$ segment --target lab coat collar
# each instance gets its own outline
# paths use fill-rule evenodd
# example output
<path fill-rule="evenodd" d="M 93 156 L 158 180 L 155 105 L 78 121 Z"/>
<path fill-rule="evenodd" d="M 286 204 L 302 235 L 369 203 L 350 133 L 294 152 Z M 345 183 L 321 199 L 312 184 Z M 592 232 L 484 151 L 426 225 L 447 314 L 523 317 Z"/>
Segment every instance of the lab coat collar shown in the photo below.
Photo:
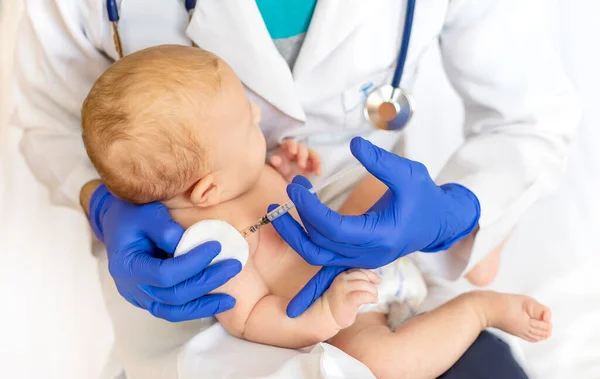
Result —
<path fill-rule="evenodd" d="M 304 43 L 294 66 L 293 71 L 294 78 L 298 78 L 314 69 L 334 50 L 343 42 L 362 21 L 368 13 L 370 1 L 364 0 L 318 0 L 316 6 Z"/>
<path fill-rule="evenodd" d="M 310 73 L 351 34 L 369 12 L 368 0 L 318 0 L 306 37 L 292 72 L 272 41 L 255 1 L 247 0 L 207 0 L 198 3 L 187 31 L 188 36 L 199 46 L 216 54 L 230 64 L 245 85 L 284 113 L 300 121 L 305 121 L 305 115 L 296 91 L 295 80 Z"/>
<path fill-rule="evenodd" d="M 210 51 L 224 59 L 234 70 L 243 83 L 250 89 L 286 114 L 300 121 L 305 121 L 305 115 L 297 96 L 292 74 L 287 63 L 279 53 L 270 36 L 255 1 L 245 0 L 206 0 L 198 3 L 187 31 L 188 36 L 200 47 Z"/>

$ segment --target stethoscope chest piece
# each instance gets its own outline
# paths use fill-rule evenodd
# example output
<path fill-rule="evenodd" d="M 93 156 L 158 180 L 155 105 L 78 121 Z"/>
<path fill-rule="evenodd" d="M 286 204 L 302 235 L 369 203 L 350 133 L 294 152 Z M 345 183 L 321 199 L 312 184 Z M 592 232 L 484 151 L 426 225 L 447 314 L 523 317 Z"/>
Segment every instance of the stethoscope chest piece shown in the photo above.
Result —
<path fill-rule="evenodd" d="M 414 111 L 413 106 L 413 102 L 408 94 L 400 88 L 395 88 L 391 85 L 383 85 L 370 92 L 366 100 L 364 112 L 367 119 L 378 129 L 395 131 L 404 129 L 410 120 Z"/>

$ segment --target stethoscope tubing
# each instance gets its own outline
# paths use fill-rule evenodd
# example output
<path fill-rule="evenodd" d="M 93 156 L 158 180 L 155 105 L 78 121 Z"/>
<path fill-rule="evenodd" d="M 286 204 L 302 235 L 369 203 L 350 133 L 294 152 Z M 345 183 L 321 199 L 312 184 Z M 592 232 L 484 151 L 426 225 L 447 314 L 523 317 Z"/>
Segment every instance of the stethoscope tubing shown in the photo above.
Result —
<path fill-rule="evenodd" d="M 396 89 L 400 87 L 400 83 L 403 73 L 407 57 L 414 16 L 414 12 L 415 8 L 416 0 L 408 0 L 407 3 L 405 21 L 403 31 L 402 39 L 398 57 L 396 67 L 392 81 L 391 86 Z"/>

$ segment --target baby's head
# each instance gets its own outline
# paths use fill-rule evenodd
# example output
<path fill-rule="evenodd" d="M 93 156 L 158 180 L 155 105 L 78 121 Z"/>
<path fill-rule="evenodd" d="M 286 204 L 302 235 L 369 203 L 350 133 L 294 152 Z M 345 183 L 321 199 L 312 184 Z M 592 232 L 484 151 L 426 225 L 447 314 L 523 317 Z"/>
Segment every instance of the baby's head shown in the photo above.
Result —
<path fill-rule="evenodd" d="M 266 150 L 264 137 L 259 126 L 260 114 L 258 106 L 249 102 L 241 83 L 231 68 L 217 56 L 201 49 L 181 46 L 167 45 L 143 50 L 125 57 L 110 67 L 96 82 L 84 102 L 82 112 L 83 139 L 90 159 L 111 192 L 122 199 L 139 204 L 159 201 L 166 202 L 171 207 L 210 206 L 235 198 L 248 190 L 256 183 L 264 166 Z"/>

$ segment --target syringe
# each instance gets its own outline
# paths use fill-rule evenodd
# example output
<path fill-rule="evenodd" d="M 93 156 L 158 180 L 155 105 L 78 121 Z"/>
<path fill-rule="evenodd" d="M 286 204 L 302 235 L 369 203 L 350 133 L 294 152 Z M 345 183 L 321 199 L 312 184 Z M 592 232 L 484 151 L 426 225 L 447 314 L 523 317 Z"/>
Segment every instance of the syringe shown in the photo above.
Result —
<path fill-rule="evenodd" d="M 240 231 L 243 237 L 246 237 L 255 232 L 263 226 L 268 224 L 288 212 L 296 206 L 294 204 L 291 199 L 265 215 L 254 224 Z M 353 172 L 356 172 L 360 169 L 365 169 L 361 164 L 356 164 L 334 174 L 316 186 L 313 187 L 308 191 L 314 194 L 333 183 L 339 180 L 345 176 Z"/>

